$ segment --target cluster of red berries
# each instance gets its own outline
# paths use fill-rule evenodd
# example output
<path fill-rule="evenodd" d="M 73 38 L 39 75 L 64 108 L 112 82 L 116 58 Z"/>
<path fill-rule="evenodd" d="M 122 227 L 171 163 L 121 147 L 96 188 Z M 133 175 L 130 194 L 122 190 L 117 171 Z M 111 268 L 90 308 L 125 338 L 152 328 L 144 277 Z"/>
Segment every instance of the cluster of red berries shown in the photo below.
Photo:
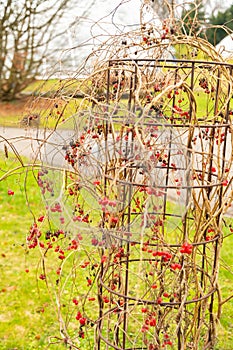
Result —
<path fill-rule="evenodd" d="M 96 247 L 101 247 L 105 245 L 105 241 L 104 239 L 102 240 L 97 239 L 99 238 L 93 237 L 91 239 L 91 244 Z"/>
<path fill-rule="evenodd" d="M 79 154 L 79 150 L 80 146 L 82 146 L 84 142 L 86 137 L 85 134 L 82 134 L 79 139 L 80 140 L 73 141 L 73 139 L 70 143 L 69 147 L 66 147 L 66 149 L 65 160 L 72 166 L 73 166 L 77 163 L 79 159 L 83 159 L 84 156 L 85 158 L 85 154 Z"/>
<path fill-rule="evenodd" d="M 162 251 L 155 251 L 151 254 L 155 257 L 158 257 L 156 256 L 163 258 L 161 259 L 165 262 L 169 261 L 172 257 L 172 255 L 170 253 Z"/>
<path fill-rule="evenodd" d="M 48 240 L 52 240 L 52 242 L 55 242 L 60 236 L 61 235 L 65 235 L 65 232 L 64 231 L 59 229 L 60 230 L 56 230 L 52 231 L 50 230 L 46 231 L 45 235 L 45 239 Z"/>
<path fill-rule="evenodd" d="M 179 269 L 177 270 L 181 270 L 182 266 L 181 264 L 177 263 L 172 263 L 170 266 L 171 269 L 175 271 L 175 270 Z"/>
<path fill-rule="evenodd" d="M 76 316 L 76 320 L 78 320 L 81 326 L 82 326 L 86 325 L 87 319 L 84 317 L 83 316 L 79 310 Z"/>
<path fill-rule="evenodd" d="M 190 255 L 192 253 L 193 247 L 192 245 L 186 242 L 181 246 L 180 252 L 183 254 L 188 254 Z"/>
<path fill-rule="evenodd" d="M 210 94 L 210 92 L 214 92 L 215 90 L 216 89 L 212 86 L 210 89 L 209 86 L 207 79 L 203 77 L 204 78 L 200 78 L 199 81 L 199 86 L 203 89 L 205 93 Z"/>
<path fill-rule="evenodd" d="M 146 186 L 140 186 L 139 191 L 140 192 L 144 192 L 148 194 L 149 195 L 153 195 L 157 197 L 160 197 L 164 195 L 163 191 L 162 190 L 158 190 L 158 189 Z"/>
<path fill-rule="evenodd" d="M 79 241 L 76 239 L 72 239 L 70 245 L 69 243 L 69 248 L 68 246 L 67 250 L 77 250 L 79 247 Z"/>
<path fill-rule="evenodd" d="M 87 214 L 83 216 L 77 215 L 72 218 L 72 219 L 75 223 L 77 221 L 80 222 L 88 223 L 90 222 L 89 219 L 89 214 Z"/>
<path fill-rule="evenodd" d="M 115 263 L 119 260 L 118 259 L 125 257 L 125 252 L 123 247 L 122 247 L 118 248 L 118 249 L 114 256 L 114 261 Z"/>
<path fill-rule="evenodd" d="M 54 206 L 53 205 L 50 209 L 51 212 L 55 213 L 56 212 L 61 213 L 62 212 L 62 208 L 60 203 L 55 203 Z"/>
<path fill-rule="evenodd" d="M 37 181 L 38 185 L 41 189 L 42 194 L 45 194 L 46 192 L 46 191 L 52 194 L 53 194 L 53 185 L 52 181 L 51 181 L 46 178 L 43 177 L 48 174 L 48 170 L 46 169 L 42 169 L 44 170 L 40 170 L 37 175 Z"/>
<path fill-rule="evenodd" d="M 35 248 L 38 244 L 38 239 L 40 238 L 42 233 L 41 232 L 36 223 L 33 223 L 33 224 L 30 229 L 29 234 L 27 237 L 28 247 L 30 249 Z"/>
<path fill-rule="evenodd" d="M 219 145 L 217 144 L 222 144 L 224 142 L 226 134 L 225 136 L 225 132 L 222 132 L 221 134 L 220 129 L 219 131 L 215 136 L 216 144 Z"/>
<path fill-rule="evenodd" d="M 73 186 L 68 188 L 68 194 L 71 196 L 76 196 L 78 193 L 80 189 L 80 187 L 78 183 L 75 183 Z"/>
<path fill-rule="evenodd" d="M 8 189 L 8 194 L 9 196 L 13 196 L 14 195 L 14 191 L 10 189 Z"/>
<path fill-rule="evenodd" d="M 105 198 L 99 200 L 99 204 L 103 207 L 109 206 L 112 207 L 116 207 L 116 203 L 117 205 L 116 201 L 109 200 L 107 197 L 103 197 Z"/>
<path fill-rule="evenodd" d="M 81 206 L 78 202 L 75 206 L 74 214 L 75 214 L 72 219 L 75 222 L 81 222 L 88 223 L 92 222 L 90 220 L 89 213 L 85 214 L 83 207 L 84 206 Z"/>

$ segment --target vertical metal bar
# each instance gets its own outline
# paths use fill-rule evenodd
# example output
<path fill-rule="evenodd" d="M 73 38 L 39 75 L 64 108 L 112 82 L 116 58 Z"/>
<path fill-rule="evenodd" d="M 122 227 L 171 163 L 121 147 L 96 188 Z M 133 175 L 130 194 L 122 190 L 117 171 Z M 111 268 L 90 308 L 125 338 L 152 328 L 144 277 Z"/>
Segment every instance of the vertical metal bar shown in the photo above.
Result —
<path fill-rule="evenodd" d="M 124 350 L 126 347 L 126 336 L 128 325 L 128 300 L 127 295 L 128 297 L 129 283 L 129 269 L 130 247 L 130 233 L 131 227 L 130 229 L 131 219 L 131 207 L 132 189 L 133 185 L 132 184 L 132 167 L 130 163 L 129 165 L 128 173 L 129 175 L 128 191 L 127 216 L 127 239 L 126 250 L 125 275 L 125 283 L 124 294 L 126 297 L 124 301 L 124 305 L 123 310 L 124 308 L 123 325 L 123 341 L 122 345 Z M 132 129 L 131 134 L 132 136 L 130 148 L 130 152 L 132 152 L 133 148 L 134 140 L 133 131 Z"/>
<path fill-rule="evenodd" d="M 208 174 L 207 183 L 211 185 L 212 175 L 213 158 L 214 150 L 214 143 L 215 127 L 211 128 L 211 132 L 209 140 L 209 154 L 210 156 L 208 170 Z M 204 273 L 206 258 L 206 246 L 207 245 L 203 244 L 202 249 L 201 273 L 200 280 L 200 285 L 202 288 L 204 284 L 204 280 L 205 272 Z M 218 68 L 218 77 L 216 87 L 215 99 L 214 114 L 216 115 L 218 112 L 219 90 L 220 92 L 220 71 Z M 198 311 L 198 327 L 200 326 L 201 314 L 201 306 L 200 304 Z M 206 189 L 208 201 L 210 198 L 211 190 L 212 190 L 211 186 L 209 187 Z M 205 241 L 207 234 L 208 228 L 208 226 L 204 232 L 204 239 Z M 210 214 L 206 213 L 206 221 L 210 220 L 209 219 L 209 215 Z"/>
<path fill-rule="evenodd" d="M 163 199 L 163 224 L 165 220 L 166 219 L 167 205 L 167 199 L 169 180 L 169 176 L 170 168 L 169 170 L 170 165 L 171 151 L 172 141 L 173 131 L 172 126 L 169 130 L 169 141 L 168 148 L 169 146 L 168 152 L 167 165 L 166 170 L 165 183 L 165 187 Z M 175 100 L 175 94 L 174 92 L 173 97 L 172 107 L 174 110 Z M 176 84 L 177 77 L 177 73 L 178 69 L 176 69 L 175 74 L 175 82 Z M 163 235 L 164 237 L 164 223 L 162 227 Z M 172 125 L 173 123 L 173 117 L 172 117 L 171 122 Z M 173 109 L 172 111 L 172 116 L 173 116 Z"/>
<path fill-rule="evenodd" d="M 190 100 L 189 106 L 190 126 L 188 130 L 189 133 L 186 147 L 187 149 L 186 157 L 187 161 L 187 167 L 189 170 L 189 166 L 191 161 L 191 150 L 192 146 L 191 144 L 193 131 L 192 122 L 193 111 L 192 108 L 191 102 Z M 182 218 L 183 236 L 183 241 L 187 241 L 188 239 L 188 212 L 186 211 Z M 188 171 L 185 178 L 186 182 L 186 186 L 188 187 L 186 190 L 186 195 L 185 206 L 187 207 L 190 199 L 191 189 L 189 188 L 190 182 L 190 171 Z M 183 335 L 181 327 L 182 327 L 180 323 L 177 331 L 178 345 L 178 349 L 183 349 L 183 343 L 184 343 L 183 339 Z M 191 75 L 190 88 L 193 93 L 194 86 L 194 82 L 195 64 L 196 63 L 192 62 L 191 67 Z M 180 281 L 181 283 L 184 277 L 183 271 L 181 271 L 180 276 Z M 182 256 L 180 263 L 181 261 L 181 265 L 183 265 L 184 260 Z M 180 294 L 180 300 L 182 296 Z"/>
<path fill-rule="evenodd" d="M 125 283 L 124 294 L 126 297 L 124 301 L 124 305 L 123 310 L 124 310 L 123 321 L 123 331 L 122 344 L 124 350 L 126 346 L 126 336 L 128 325 L 128 302 L 127 295 L 128 297 L 129 279 L 129 269 L 130 247 L 130 236 L 131 212 L 131 208 L 132 188 L 132 184 L 133 178 L 131 161 L 129 164 L 128 175 L 128 193 L 127 214 L 127 240 L 126 249 L 125 276 Z M 132 127 L 131 133 L 130 144 L 130 150 L 129 155 L 133 154 L 134 136 L 134 132 Z M 134 79 L 134 89 L 136 88 L 137 70 L 137 68 L 135 64 Z M 126 154 L 128 153 L 127 151 Z"/>
<path fill-rule="evenodd" d="M 225 118 L 225 124 L 229 126 L 225 127 L 224 135 L 224 139 L 222 155 L 222 175 L 224 175 L 225 171 L 225 166 L 226 160 L 225 160 L 227 145 L 227 137 L 228 127 L 230 127 L 229 122 L 229 113 L 230 101 L 229 97 L 231 92 L 231 86 L 229 82 L 228 86 L 228 90 L 227 94 L 228 98 L 228 102 L 226 107 Z M 222 201 L 223 187 L 220 188 L 219 199 L 219 207 L 220 209 L 222 205 Z M 233 67 L 230 67 L 229 69 L 230 73 L 231 77 L 233 72 Z M 220 216 L 219 214 L 218 218 L 218 222 L 219 222 Z"/>
<path fill-rule="evenodd" d="M 212 293 L 210 302 L 209 311 L 210 323 L 208 340 L 210 343 L 214 340 L 212 338 L 213 328 L 214 318 L 213 314 L 214 298 L 214 293 L 213 295 Z M 226 125 L 225 129 L 225 133 L 224 131 L 225 136 L 223 145 L 222 158 L 222 170 L 221 168 L 222 176 L 225 172 L 225 160 L 227 144 L 227 136 L 228 128 Z M 213 263 L 212 272 L 214 274 L 216 270 L 218 261 L 217 256 L 218 256 L 219 242 L 220 237 L 215 243 L 214 252 L 214 259 Z M 228 100 L 225 117 L 225 124 L 229 124 L 229 112 L 230 100 L 228 99 Z M 220 209 L 222 205 L 223 188 L 221 185 L 218 198 L 219 204 L 219 209 Z M 228 86 L 228 90 L 227 95 L 229 99 L 229 95 L 230 97 L 231 87 L 229 82 Z M 220 223 L 220 218 L 221 214 L 219 214 L 217 218 L 217 222 L 219 226 Z M 229 69 L 230 70 L 230 74 L 232 77 L 232 65 Z"/>
<path fill-rule="evenodd" d="M 101 334 L 102 328 L 103 306 L 104 306 L 102 296 L 103 298 L 103 288 L 101 284 L 99 284 L 98 288 L 98 292 L 99 314 L 99 321 L 97 327 L 98 327 L 97 338 L 97 350 L 101 350 L 101 339 L 99 335 L 100 332 Z M 108 118 L 106 118 L 105 123 L 105 159 L 104 180 L 104 194 L 106 197 L 107 191 L 107 177 L 106 177 L 108 169 L 108 143 L 107 145 L 108 139 Z M 106 102 L 106 107 L 107 113 L 109 108 L 110 90 L 110 73 L 111 61 L 109 61 L 107 75 L 107 81 Z M 100 277 L 102 280 L 103 274 L 103 264 L 101 264 L 100 271 Z M 102 227 L 104 228 L 105 224 L 105 213 L 103 213 Z M 102 247 L 101 252 L 101 256 L 104 255 L 104 250 Z"/>
<path fill-rule="evenodd" d="M 190 101 L 189 108 L 190 123 L 189 130 L 189 136 L 187 144 L 187 151 L 186 155 L 187 159 L 187 167 L 190 168 L 191 158 L 192 141 L 192 137 L 194 129 L 192 125 L 192 123 L 193 111 L 192 106 Z M 187 232 L 188 230 L 187 225 L 188 219 L 187 221 L 188 214 L 186 211 L 185 214 L 183 218 L 183 228 L 184 234 L 183 239 L 187 241 Z M 191 77 L 190 88 L 193 93 L 194 87 L 194 78 L 195 68 L 195 64 L 196 63 L 192 62 L 191 69 Z M 186 192 L 186 204 L 185 202 L 186 208 L 189 202 L 191 193 L 191 189 L 189 187 Z M 190 169 L 186 174 L 186 179 L 185 177 L 187 187 L 191 186 L 190 185 Z"/>
<path fill-rule="evenodd" d="M 133 82 L 133 79 L 131 74 L 130 78 L 130 82 L 129 93 L 128 108 L 128 111 L 131 111 L 132 99 Z"/>
<path fill-rule="evenodd" d="M 134 79 L 133 94 L 133 106 L 132 110 L 134 114 L 136 111 L 136 104 L 135 97 L 135 93 L 137 86 L 137 77 L 138 63 L 136 59 L 135 64 Z"/>

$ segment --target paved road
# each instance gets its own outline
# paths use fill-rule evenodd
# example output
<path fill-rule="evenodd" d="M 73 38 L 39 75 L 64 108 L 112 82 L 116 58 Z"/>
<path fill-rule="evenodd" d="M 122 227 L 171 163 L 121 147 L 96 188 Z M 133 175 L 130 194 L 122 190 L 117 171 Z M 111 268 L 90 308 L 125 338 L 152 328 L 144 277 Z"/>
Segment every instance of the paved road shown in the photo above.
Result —
<path fill-rule="evenodd" d="M 65 146 L 69 144 L 70 140 L 75 139 L 75 132 L 72 130 L 61 130 L 53 132 L 45 132 L 42 130 L 28 129 L 28 130 L 13 128 L 8 128 L 0 126 L 0 151 L 7 148 L 8 152 L 16 152 L 20 155 L 26 156 L 32 160 L 39 160 L 45 163 L 56 167 L 67 168 L 67 163 L 65 160 Z M 91 165 L 85 169 L 85 174 L 89 173 L 92 171 L 97 171 L 98 161 L 103 155 L 103 150 L 101 154 L 99 145 L 92 145 L 92 150 Z M 156 171 L 155 177 L 161 184 L 163 180 L 158 178 L 165 173 Z M 227 154 L 228 160 L 231 155 L 231 146 L 230 142 L 227 148 Z M 171 200 L 177 201 L 176 191 L 174 190 L 171 194 Z M 185 162 L 181 155 L 179 161 L 176 154 L 175 164 L 179 162 L 181 164 Z M 227 212 L 233 217 L 233 206 Z M 231 170 L 230 177 L 233 177 L 233 170 Z M 181 177 L 185 177 L 185 174 L 180 174 Z M 230 187 L 232 192 L 233 183 Z M 187 142 L 181 141 L 185 144 Z"/>
<path fill-rule="evenodd" d="M 65 151 L 63 146 L 66 144 L 67 140 L 70 140 L 74 135 L 74 131 L 64 130 L 57 132 L 46 132 L 42 130 L 30 129 L 12 128 L 0 127 L 0 128 L 0 150 L 3 151 L 7 148 L 8 152 L 16 152 L 20 155 L 27 157 L 32 160 L 39 160 L 46 161 L 49 165 L 58 166 L 64 166 L 65 162 L 64 157 Z"/>
<path fill-rule="evenodd" d="M 21 155 L 25 156 L 31 159 L 35 159 L 39 144 L 36 140 L 37 135 L 37 131 L 35 130 L 27 130 L 15 128 L 8 128 L 1 126 L 0 129 L 0 150 L 3 151 L 7 148 L 8 152 L 16 152 L 16 151 Z"/>

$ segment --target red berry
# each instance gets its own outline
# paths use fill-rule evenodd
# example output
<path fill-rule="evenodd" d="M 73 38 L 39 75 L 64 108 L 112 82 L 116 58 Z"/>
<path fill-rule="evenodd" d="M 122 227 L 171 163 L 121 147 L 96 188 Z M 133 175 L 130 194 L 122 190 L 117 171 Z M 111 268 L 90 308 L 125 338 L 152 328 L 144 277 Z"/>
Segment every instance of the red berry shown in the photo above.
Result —
<path fill-rule="evenodd" d="M 38 222 L 43 222 L 45 217 L 43 216 L 41 216 L 38 218 Z"/>
<path fill-rule="evenodd" d="M 143 333 L 147 332 L 149 328 L 148 325 L 143 325 L 141 329 L 141 333 L 142 331 Z"/>
<path fill-rule="evenodd" d="M 101 259 L 101 263 L 103 263 L 107 261 L 107 256 L 103 255 Z"/>
<path fill-rule="evenodd" d="M 92 284 L 92 280 L 88 278 L 87 279 L 87 286 L 91 286 Z"/>
<path fill-rule="evenodd" d="M 150 319 L 149 324 L 150 326 L 155 327 L 156 325 L 156 320 L 157 319 L 154 318 Z"/>
<path fill-rule="evenodd" d="M 97 180 L 92 183 L 96 186 L 99 185 L 100 185 L 100 181 Z"/>
<path fill-rule="evenodd" d="M 82 326 L 86 324 L 86 318 L 82 317 L 79 319 L 79 321 Z"/>
<path fill-rule="evenodd" d="M 76 320 L 80 320 L 81 317 L 82 319 L 82 315 L 80 311 L 79 310 L 76 316 Z"/>
<path fill-rule="evenodd" d="M 11 196 L 15 195 L 14 194 L 14 190 L 13 192 L 10 188 L 8 191 L 8 195 Z"/>
<path fill-rule="evenodd" d="M 163 296 L 167 298 L 169 297 L 169 294 L 166 292 L 165 293 L 164 291 Z"/>
<path fill-rule="evenodd" d="M 57 257 L 61 260 L 64 260 L 65 259 L 65 255 L 61 254 Z"/>
<path fill-rule="evenodd" d="M 142 313 L 147 313 L 148 309 L 145 307 L 144 306 L 141 310 Z"/>
<path fill-rule="evenodd" d="M 72 302 L 76 305 L 78 305 L 78 300 L 75 298 L 73 298 Z"/>
<path fill-rule="evenodd" d="M 108 297 L 107 296 L 103 296 L 103 298 L 102 298 L 104 303 L 109 303 L 110 301 Z"/>

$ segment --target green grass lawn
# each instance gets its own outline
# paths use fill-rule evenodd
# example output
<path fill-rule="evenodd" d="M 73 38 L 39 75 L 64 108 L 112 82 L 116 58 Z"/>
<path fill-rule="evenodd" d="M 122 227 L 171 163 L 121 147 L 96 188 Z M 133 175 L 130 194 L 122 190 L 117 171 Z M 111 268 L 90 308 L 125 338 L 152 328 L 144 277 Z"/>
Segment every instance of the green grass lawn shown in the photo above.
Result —
<path fill-rule="evenodd" d="M 45 213 L 44 204 L 41 197 L 34 174 L 30 167 L 17 171 L 17 173 L 0 182 L 0 210 L 1 214 L 0 223 L 0 268 L 1 272 L 0 285 L 0 350 L 6 350 L 13 349 L 17 350 L 46 349 L 48 345 L 48 341 L 49 337 L 56 337 L 61 338 L 59 330 L 57 310 L 54 304 L 54 297 L 51 292 L 46 287 L 45 282 L 37 277 L 43 272 L 41 261 L 41 255 L 38 249 L 34 249 L 30 250 L 26 249 L 26 239 L 30 227 L 34 221 L 34 214 L 36 218 Z M 18 165 L 13 158 L 4 159 L 3 153 L 1 154 L 0 167 L 0 177 L 4 176 L 8 169 Z M 55 350 L 65 349 L 66 345 L 60 345 L 58 339 L 54 338 L 50 341 L 57 343 L 48 347 Z M 51 259 L 50 272 L 57 268 L 57 262 L 53 262 L 54 257 L 52 255 Z M 88 340 L 83 340 L 83 349 L 90 349 Z M 65 290 L 63 300 L 67 299 L 67 290 L 70 290 L 68 285 Z M 49 226 L 47 222 L 43 226 L 44 233 Z M 8 190 L 14 191 L 14 195 L 8 195 Z M 63 306 L 64 312 L 68 304 Z"/>
<path fill-rule="evenodd" d="M 54 128 L 58 122 L 62 124 L 65 119 L 74 114 L 81 108 L 86 108 L 89 104 L 84 100 L 76 96 L 72 99 L 72 95 L 75 95 L 77 90 L 82 90 L 82 80 L 67 80 L 51 79 L 46 81 L 38 80 L 29 85 L 16 100 L 10 101 L 2 101 L 0 105 L 0 125 L 8 127 L 24 127 L 21 123 L 22 119 L 27 115 L 32 114 L 40 114 L 40 128 Z"/>
<path fill-rule="evenodd" d="M 29 209 L 27 200 L 30 202 L 30 209 L 38 215 L 41 211 L 41 198 L 32 173 L 22 170 L 17 175 L 7 178 L 7 180 L 0 182 L 0 204 L 1 218 L 0 233 L 1 237 L 0 244 L 1 249 L 0 262 L 1 274 L 0 285 L 1 303 L 0 320 L 1 324 L 0 331 L 0 349 L 45 349 L 46 339 L 56 327 L 56 315 L 50 305 L 50 299 L 47 291 L 37 280 L 36 276 L 40 257 L 38 253 L 26 254 L 25 242 L 27 233 L 33 221 L 33 217 Z M 9 158 L 5 161 L 1 160 L 1 175 L 3 175 L 5 170 L 9 167 L 11 167 L 14 160 Z M 27 177 L 29 186 L 27 186 L 29 198 L 26 200 L 24 183 Z M 12 196 L 7 195 L 9 188 L 16 193 Z M 25 271 L 29 268 L 29 272 Z"/>

